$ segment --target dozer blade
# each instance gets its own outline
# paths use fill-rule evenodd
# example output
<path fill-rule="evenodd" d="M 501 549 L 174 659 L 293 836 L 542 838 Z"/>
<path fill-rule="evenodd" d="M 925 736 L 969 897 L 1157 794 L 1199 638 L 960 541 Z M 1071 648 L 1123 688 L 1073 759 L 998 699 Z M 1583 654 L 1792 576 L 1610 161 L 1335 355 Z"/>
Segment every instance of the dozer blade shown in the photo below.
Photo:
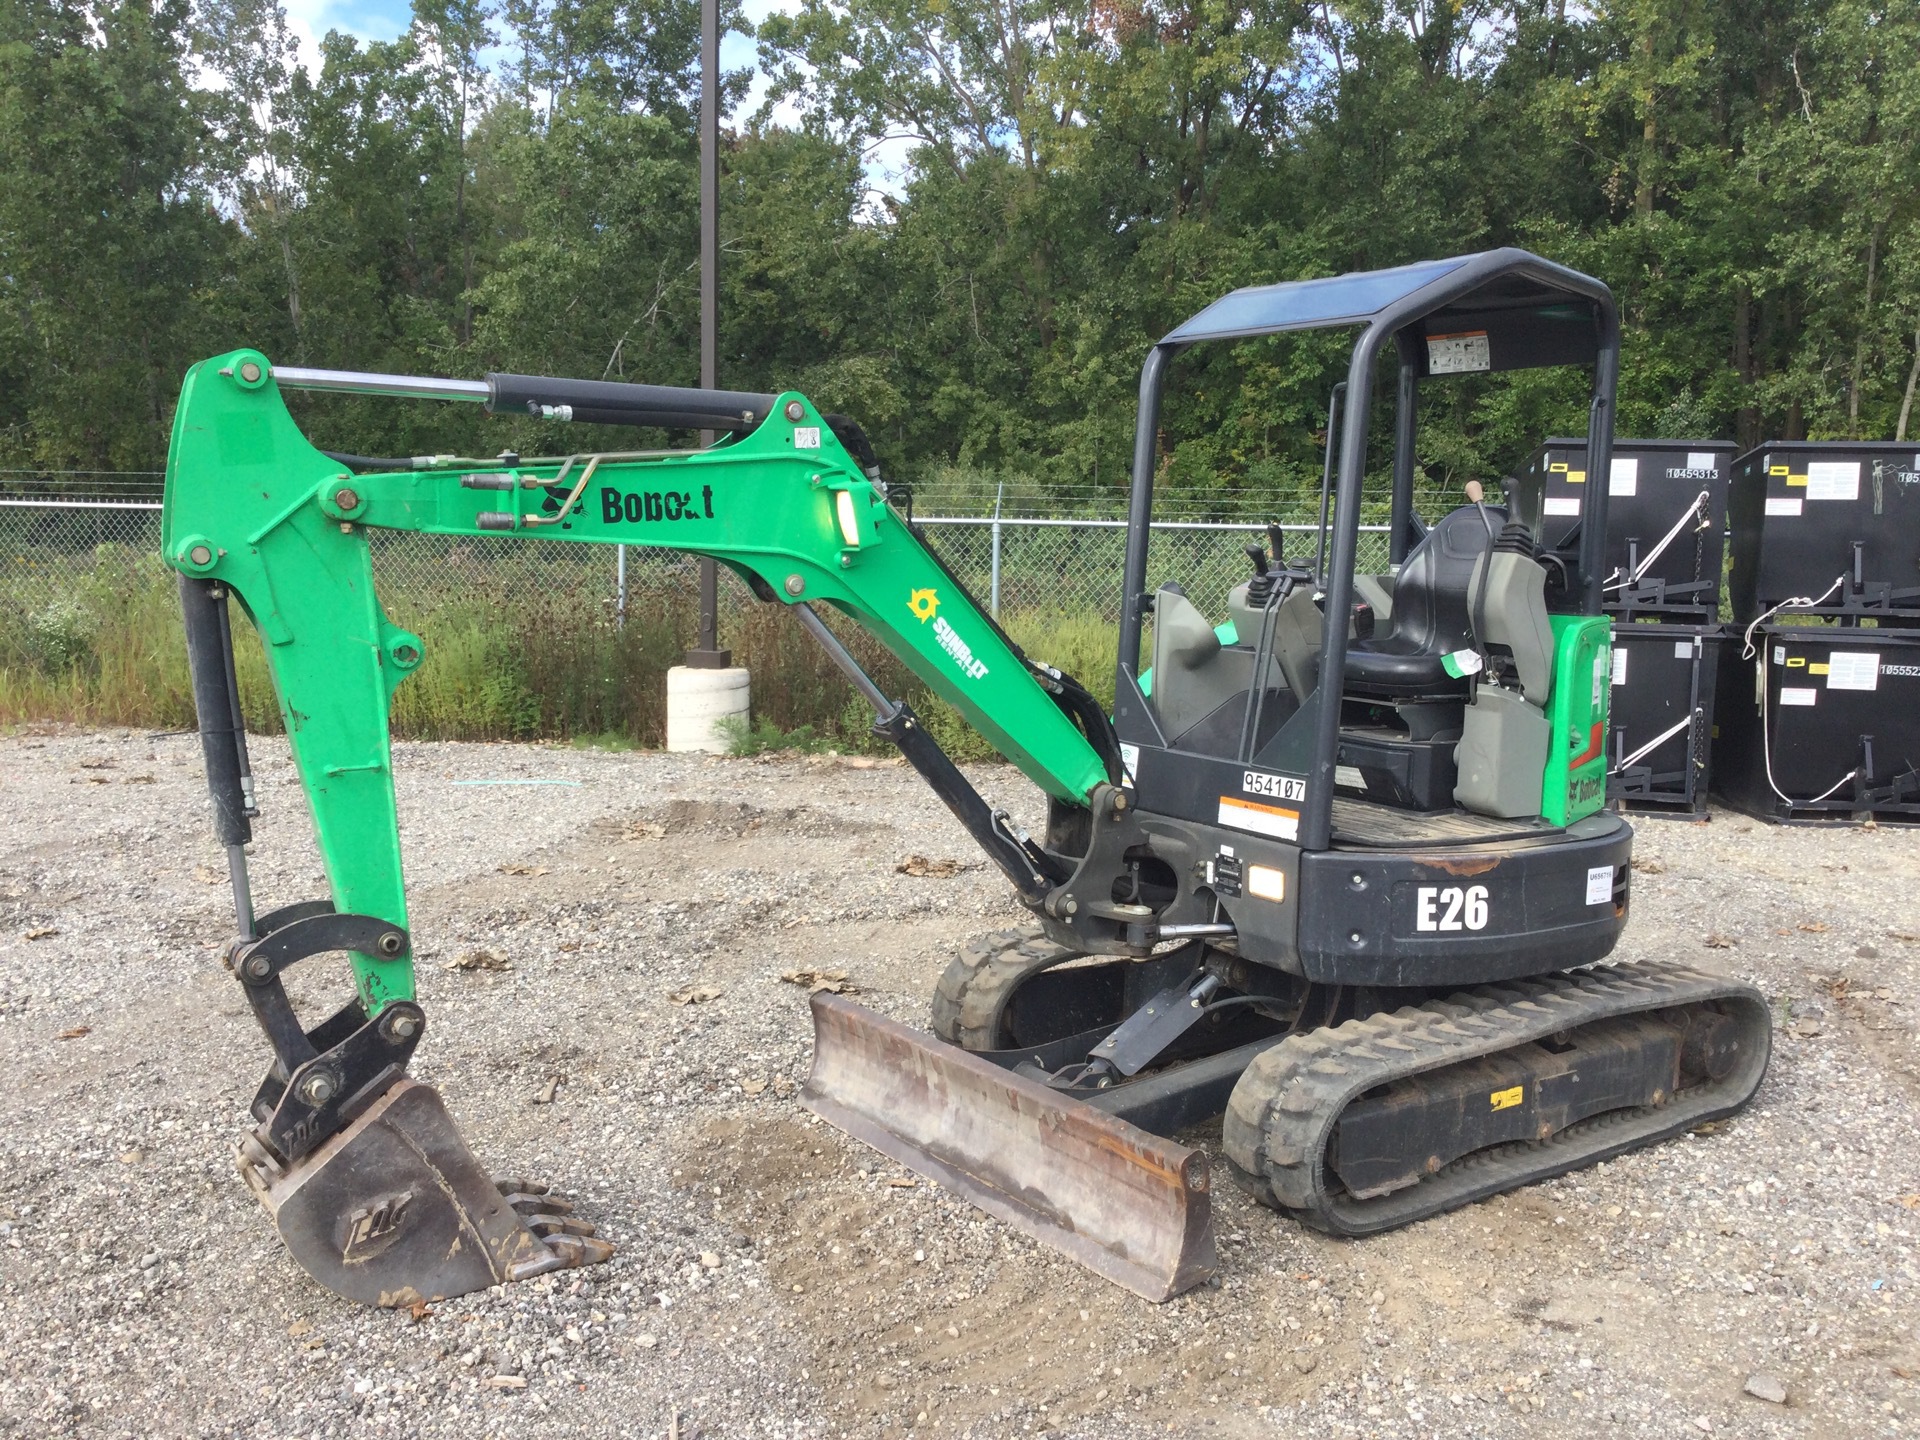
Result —
<path fill-rule="evenodd" d="M 816 1043 L 810 1077 L 801 1097 L 807 1107 L 839 1128 L 1151 1302 L 1164 1301 L 1205 1281 L 1218 1268 L 1211 1223 L 1209 1166 L 1205 1153 L 1167 1141 L 1038 1083 L 824 991 L 811 998 Z"/>
<path fill-rule="evenodd" d="M 253 1139 L 241 1146 L 240 1170 L 269 1212 L 291 1255 L 314 1279 L 347 1299 L 382 1306 L 399 1306 L 446 1298 L 610 1257 L 612 1247 L 570 1216 L 570 1205 L 519 1182 L 495 1182 L 478 1166 L 433 1087 L 402 1078 L 352 1123 L 311 1154 L 284 1168 Z"/>

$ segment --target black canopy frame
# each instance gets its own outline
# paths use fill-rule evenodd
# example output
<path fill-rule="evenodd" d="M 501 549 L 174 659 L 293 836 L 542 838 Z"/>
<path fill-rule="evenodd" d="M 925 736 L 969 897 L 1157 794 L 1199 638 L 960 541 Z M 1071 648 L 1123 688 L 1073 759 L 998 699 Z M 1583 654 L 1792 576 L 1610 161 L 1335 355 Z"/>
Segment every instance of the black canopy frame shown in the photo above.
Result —
<path fill-rule="evenodd" d="M 1572 591 L 1583 615 L 1601 614 L 1607 495 L 1619 365 L 1619 321 L 1611 291 L 1599 280 L 1514 247 L 1389 269 L 1243 289 L 1225 296 L 1171 332 L 1150 350 L 1142 370 L 1132 473 L 1118 656 L 1118 685 L 1143 713 L 1147 702 L 1137 683 L 1141 634 L 1151 597 L 1145 591 L 1159 421 L 1169 368 L 1177 354 L 1197 343 L 1326 328 L 1362 327 L 1351 352 L 1339 438 L 1337 486 L 1325 594 L 1320 674 L 1337 677 L 1344 672 L 1375 369 L 1390 339 L 1399 360 L 1389 557 L 1396 565 L 1405 558 L 1411 533 L 1418 382 L 1433 377 L 1434 340 L 1451 340 L 1471 347 L 1468 363 L 1440 373 L 1478 373 L 1567 364 L 1592 365 L 1588 442 L 1588 487 Z M 1301 705 L 1317 707 L 1298 836 L 1305 850 L 1329 846 L 1341 712 L 1338 683 L 1319 686 Z"/>

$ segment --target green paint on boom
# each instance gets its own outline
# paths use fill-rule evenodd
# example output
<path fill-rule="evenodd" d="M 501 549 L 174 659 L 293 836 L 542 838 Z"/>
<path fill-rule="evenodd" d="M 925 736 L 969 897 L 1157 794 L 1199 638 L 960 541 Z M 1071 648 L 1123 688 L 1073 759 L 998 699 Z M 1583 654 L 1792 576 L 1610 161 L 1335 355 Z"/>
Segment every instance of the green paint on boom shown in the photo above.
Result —
<path fill-rule="evenodd" d="M 163 558 L 184 574 L 226 584 L 259 631 L 306 790 L 335 907 L 407 926 L 388 730 L 390 694 L 424 659 L 421 639 L 390 622 L 374 593 L 367 531 L 381 529 L 443 535 L 650 546 L 713 556 L 777 603 L 829 603 L 856 619 L 1048 795 L 1082 803 L 1107 774 L 1094 748 L 895 513 L 804 396 L 785 394 L 754 432 L 711 450 L 638 453 L 382 474 L 352 474 L 312 446 L 287 412 L 265 355 L 244 349 L 196 364 L 186 379 L 174 423 L 163 510 Z M 415 993 L 411 959 L 353 958 L 360 995 L 370 1014 Z"/>

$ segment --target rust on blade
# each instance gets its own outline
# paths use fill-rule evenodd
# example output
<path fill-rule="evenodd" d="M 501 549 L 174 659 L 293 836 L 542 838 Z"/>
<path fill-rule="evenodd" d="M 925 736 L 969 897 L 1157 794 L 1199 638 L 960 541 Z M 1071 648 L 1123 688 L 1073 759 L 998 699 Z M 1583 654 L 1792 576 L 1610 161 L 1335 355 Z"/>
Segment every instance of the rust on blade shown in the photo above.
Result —
<path fill-rule="evenodd" d="M 837 1127 L 1144 1298 L 1160 1302 L 1207 1280 L 1217 1268 L 1211 1224 L 1209 1169 L 1205 1153 L 1164 1139 L 960 1049 L 914 1031 L 838 995 L 822 992 L 812 997 L 816 1052 L 802 1103 Z"/>

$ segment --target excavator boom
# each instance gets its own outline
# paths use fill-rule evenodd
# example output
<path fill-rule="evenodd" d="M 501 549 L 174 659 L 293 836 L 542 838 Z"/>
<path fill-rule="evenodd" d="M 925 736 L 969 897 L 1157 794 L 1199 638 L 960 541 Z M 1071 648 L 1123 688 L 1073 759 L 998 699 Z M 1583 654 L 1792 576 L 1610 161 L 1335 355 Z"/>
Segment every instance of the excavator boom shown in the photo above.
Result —
<path fill-rule="evenodd" d="M 765 601 L 787 605 L 875 707 L 875 731 L 893 740 L 1036 910 L 1065 876 L 1013 821 L 988 807 L 904 704 L 876 688 L 812 607 L 824 603 L 869 631 L 1052 799 L 1072 807 L 1111 803 L 1119 756 L 1104 717 L 1067 678 L 1029 663 L 916 537 L 830 423 L 800 394 L 767 396 L 503 376 L 477 382 L 282 370 L 248 349 L 200 363 L 188 374 L 175 419 L 163 514 L 163 558 L 179 572 L 201 730 L 220 837 L 232 867 L 238 935 L 228 957 L 276 1054 L 252 1108 L 258 1127 L 241 1147 L 241 1167 L 305 1269 L 337 1292 L 373 1303 L 409 1303 L 603 1258 L 611 1250 L 555 1196 L 487 1180 L 433 1090 L 404 1077 L 426 1017 L 416 998 L 390 754 L 389 697 L 427 657 L 422 638 L 390 620 L 374 591 L 369 531 L 662 547 L 716 558 Z M 884 1147 L 984 1203 L 1002 1186 L 994 1162 L 1037 1135 L 1078 1136 L 1052 1162 L 1081 1169 L 1061 1191 L 1105 1198 L 1094 1214 L 1053 1213 L 1020 1222 L 1073 1251 L 1149 1258 L 1120 1265 L 1141 1293 L 1168 1294 L 1210 1273 L 1205 1164 L 1120 1121 L 1034 1087 L 1023 1108 L 956 1113 L 949 1098 L 978 1091 L 977 1060 L 927 1037 L 885 1034 L 926 1097 L 910 1117 L 883 1103 L 889 1079 L 866 1063 L 886 1022 L 848 1005 L 816 1029 L 816 1072 L 807 1100 L 828 1116 L 878 1115 L 915 1139 Z M 282 402 L 281 385 L 479 402 L 548 418 L 733 430 L 733 438 L 707 449 L 392 462 L 326 455 L 307 441 Z M 331 897 L 256 914 L 245 867 L 253 802 L 231 659 L 229 600 L 258 628 L 316 830 Z M 280 979 L 287 967 L 328 950 L 349 952 L 358 994 L 311 1030 L 294 1016 Z M 1155 1250 L 1142 1233 L 1171 1223 L 1178 1234 Z"/>

